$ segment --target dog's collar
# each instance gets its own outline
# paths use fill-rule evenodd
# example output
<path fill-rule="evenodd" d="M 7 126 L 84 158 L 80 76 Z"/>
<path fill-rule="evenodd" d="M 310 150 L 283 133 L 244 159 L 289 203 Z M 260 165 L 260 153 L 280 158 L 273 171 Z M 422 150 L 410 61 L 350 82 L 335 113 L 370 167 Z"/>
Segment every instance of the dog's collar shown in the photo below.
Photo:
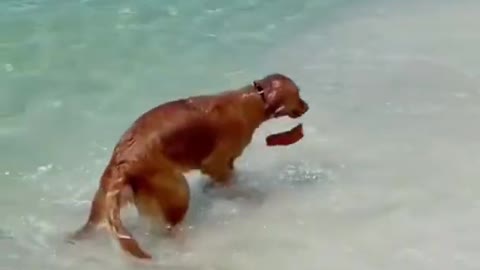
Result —
<path fill-rule="evenodd" d="M 265 91 L 261 85 L 256 82 L 253 82 L 253 85 L 256 91 L 260 96 L 263 102 L 266 103 Z"/>

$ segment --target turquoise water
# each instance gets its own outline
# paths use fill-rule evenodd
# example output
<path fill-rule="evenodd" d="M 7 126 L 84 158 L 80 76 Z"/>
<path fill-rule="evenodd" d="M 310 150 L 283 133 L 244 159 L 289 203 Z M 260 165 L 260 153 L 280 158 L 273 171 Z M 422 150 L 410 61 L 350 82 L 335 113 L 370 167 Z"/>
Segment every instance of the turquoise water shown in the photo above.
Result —
<path fill-rule="evenodd" d="M 283 71 L 297 81 L 312 109 L 303 119 L 306 137 L 300 144 L 284 149 L 267 149 L 262 142 L 266 133 L 293 126 L 292 120 L 283 120 L 266 124 L 257 134 L 239 164 L 241 186 L 253 189 L 256 199 L 230 199 L 202 194 L 198 189 L 199 175 L 189 175 L 195 197 L 187 221 L 189 236 L 185 247 L 180 247 L 165 238 L 148 235 L 127 212 L 127 222 L 142 243 L 155 257 L 154 267 L 200 269 L 478 269 L 480 211 L 479 188 L 480 162 L 477 120 L 480 115 L 480 60 L 479 47 L 480 4 L 476 1 L 342 1 L 338 0 L 270 1 L 111 1 L 5 0 L 0 3 L 0 214 L 0 269 L 131 269 L 141 267 L 125 260 L 105 235 L 74 245 L 64 243 L 65 234 L 77 229 L 85 220 L 91 198 L 112 148 L 121 133 L 139 114 L 161 102 L 180 97 L 240 87 L 268 73 Z"/>

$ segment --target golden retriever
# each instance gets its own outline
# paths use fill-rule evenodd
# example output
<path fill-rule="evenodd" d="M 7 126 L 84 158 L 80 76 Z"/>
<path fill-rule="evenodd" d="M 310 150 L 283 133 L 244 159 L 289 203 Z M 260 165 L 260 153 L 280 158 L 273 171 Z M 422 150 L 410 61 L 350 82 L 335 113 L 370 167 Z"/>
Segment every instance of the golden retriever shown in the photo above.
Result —
<path fill-rule="evenodd" d="M 114 148 L 111 158 L 102 175 L 99 186 L 94 196 L 87 222 L 71 236 L 75 240 L 82 239 L 100 227 L 105 227 L 115 236 L 123 250 L 138 258 L 150 259 L 151 255 L 144 251 L 122 223 L 120 216 L 120 209 L 128 203 L 133 203 L 141 216 L 146 217 L 156 224 L 165 224 L 170 231 L 177 228 L 184 218 L 189 206 L 190 196 L 189 184 L 183 174 L 191 170 L 199 170 L 210 178 L 212 184 L 226 186 L 230 184 L 235 161 L 249 144 L 256 129 L 267 120 L 284 116 L 295 118 L 302 116 L 310 108 L 300 96 L 298 86 L 288 77 L 281 74 L 271 74 L 239 89 L 226 91 L 219 94 L 196 96 L 164 103 L 142 114 L 123 135 Z"/>

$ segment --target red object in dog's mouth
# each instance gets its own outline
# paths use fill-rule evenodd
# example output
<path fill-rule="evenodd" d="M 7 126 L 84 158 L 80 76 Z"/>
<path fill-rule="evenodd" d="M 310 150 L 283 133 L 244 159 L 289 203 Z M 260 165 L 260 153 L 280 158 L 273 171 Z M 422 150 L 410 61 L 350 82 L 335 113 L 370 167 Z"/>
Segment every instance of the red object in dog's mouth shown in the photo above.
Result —
<path fill-rule="evenodd" d="M 300 124 L 299 124 L 293 128 L 287 131 L 277 133 L 267 136 L 266 141 L 267 146 L 285 146 L 293 144 L 297 142 L 302 139 L 304 135 L 303 132 L 303 126 L 301 122 Z"/>

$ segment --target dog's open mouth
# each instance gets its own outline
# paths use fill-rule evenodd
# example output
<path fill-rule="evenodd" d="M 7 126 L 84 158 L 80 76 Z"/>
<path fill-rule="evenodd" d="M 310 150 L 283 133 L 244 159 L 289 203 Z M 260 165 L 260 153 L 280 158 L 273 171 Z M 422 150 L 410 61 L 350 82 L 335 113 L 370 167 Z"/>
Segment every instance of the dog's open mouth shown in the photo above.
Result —
<path fill-rule="evenodd" d="M 277 133 L 267 136 L 266 141 L 267 146 L 285 146 L 293 144 L 297 142 L 302 139 L 304 135 L 303 132 L 303 125 L 304 124 L 300 123 L 288 131 L 286 131 Z"/>

